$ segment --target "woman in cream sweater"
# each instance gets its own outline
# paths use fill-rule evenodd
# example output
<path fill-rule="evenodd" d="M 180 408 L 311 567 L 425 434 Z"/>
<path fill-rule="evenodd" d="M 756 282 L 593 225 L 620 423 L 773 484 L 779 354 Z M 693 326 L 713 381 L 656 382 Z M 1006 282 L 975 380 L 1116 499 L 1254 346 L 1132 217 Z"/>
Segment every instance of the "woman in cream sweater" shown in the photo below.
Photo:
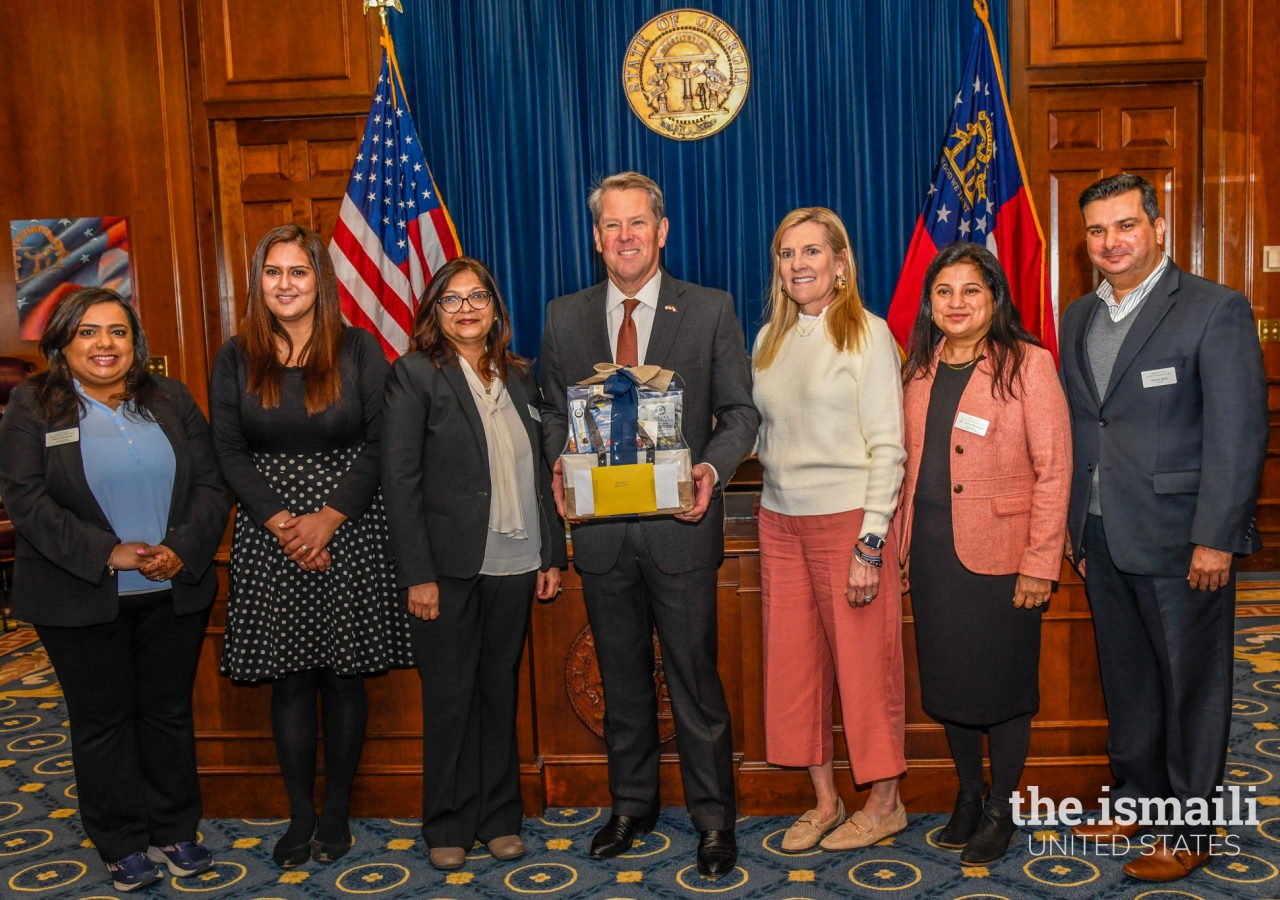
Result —
<path fill-rule="evenodd" d="M 759 522 L 764 640 L 766 757 L 773 764 L 809 768 L 818 803 L 787 830 L 783 850 L 862 848 L 906 828 L 906 812 L 898 796 L 898 780 L 904 769 L 904 681 L 901 636 L 901 598 L 896 549 L 888 528 L 896 506 L 905 458 L 899 356 L 886 322 L 862 309 L 847 231 L 838 216 L 827 208 L 794 209 L 779 225 L 772 246 L 774 262 L 768 322 L 759 334 L 753 356 L 754 400 L 763 418 L 757 452 L 765 471 Z M 847 819 L 833 777 L 832 692 L 839 681 L 844 730 L 854 782 L 873 785 L 865 806 Z"/>

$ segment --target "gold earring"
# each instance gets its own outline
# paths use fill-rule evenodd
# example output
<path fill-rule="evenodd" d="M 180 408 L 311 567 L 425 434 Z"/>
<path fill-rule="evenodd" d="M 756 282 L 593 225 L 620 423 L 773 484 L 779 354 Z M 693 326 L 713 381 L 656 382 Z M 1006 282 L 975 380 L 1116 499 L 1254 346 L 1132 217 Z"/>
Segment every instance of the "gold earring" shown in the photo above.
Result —
<path fill-rule="evenodd" d="M 836 288 L 840 290 L 844 290 L 849 286 L 846 278 L 843 274 L 836 276 L 835 283 Z"/>

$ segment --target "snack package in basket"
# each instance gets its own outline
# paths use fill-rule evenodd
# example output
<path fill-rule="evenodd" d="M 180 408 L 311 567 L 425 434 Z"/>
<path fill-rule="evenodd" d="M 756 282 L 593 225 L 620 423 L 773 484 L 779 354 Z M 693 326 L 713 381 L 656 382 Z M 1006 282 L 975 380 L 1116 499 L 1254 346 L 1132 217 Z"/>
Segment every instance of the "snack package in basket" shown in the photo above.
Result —
<path fill-rule="evenodd" d="M 566 446 L 561 456 L 565 486 L 566 516 L 578 520 L 624 515 L 671 515 L 693 509 L 695 493 L 690 452 L 681 433 L 683 390 L 675 373 L 656 366 L 621 368 L 611 363 L 596 364 L 596 375 L 567 388 L 569 428 Z"/>

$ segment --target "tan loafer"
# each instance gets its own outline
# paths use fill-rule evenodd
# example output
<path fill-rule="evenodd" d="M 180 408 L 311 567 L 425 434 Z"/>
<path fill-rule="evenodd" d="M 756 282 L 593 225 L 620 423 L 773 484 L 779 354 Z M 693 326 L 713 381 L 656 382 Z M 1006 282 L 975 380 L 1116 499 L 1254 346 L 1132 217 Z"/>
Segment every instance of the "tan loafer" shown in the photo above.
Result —
<path fill-rule="evenodd" d="M 494 859 L 504 861 L 518 858 L 525 854 L 526 849 L 519 835 L 508 835 L 495 838 L 487 843 L 488 850 Z"/>
<path fill-rule="evenodd" d="M 448 870 L 461 868 L 466 862 L 466 849 L 459 847 L 432 847 L 429 852 L 429 858 L 431 865 L 437 869 Z"/>
<path fill-rule="evenodd" d="M 786 832 L 780 846 L 783 851 L 794 852 L 808 850 L 815 846 L 829 830 L 845 819 L 845 808 L 840 798 L 836 813 L 830 819 L 822 820 L 817 809 L 811 809 L 799 818 Z"/>
<path fill-rule="evenodd" d="M 900 803 L 893 813 L 878 825 L 874 825 L 869 817 L 861 810 L 856 812 L 834 831 L 819 843 L 824 850 L 848 850 L 865 848 L 889 836 L 905 830 L 907 826 L 907 817 L 904 805 Z"/>

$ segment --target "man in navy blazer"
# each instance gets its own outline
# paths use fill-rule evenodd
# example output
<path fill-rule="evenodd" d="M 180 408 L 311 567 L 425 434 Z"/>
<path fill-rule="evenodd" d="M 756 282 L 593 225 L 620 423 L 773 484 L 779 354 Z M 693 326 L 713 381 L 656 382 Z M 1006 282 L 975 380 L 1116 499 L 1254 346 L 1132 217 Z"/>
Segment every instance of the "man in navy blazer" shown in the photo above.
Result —
<path fill-rule="evenodd" d="M 717 572 L 723 556 L 723 509 L 720 491 L 753 445 L 760 418 L 751 397 L 751 376 L 743 332 L 729 294 L 680 281 L 659 268 L 659 255 L 669 229 L 660 188 L 645 176 L 630 171 L 605 178 L 590 195 L 596 243 L 608 273 L 607 281 L 552 301 L 548 307 L 540 360 L 546 454 L 556 468 L 555 499 L 563 514 L 563 486 L 559 459 L 568 435 L 566 387 L 594 375 L 594 364 L 659 365 L 680 375 L 684 385 L 682 431 L 694 461 L 695 508 L 679 516 L 589 521 L 572 526 L 573 562 L 579 573 L 606 697 L 605 732 L 613 815 L 591 842 L 593 859 L 611 858 L 630 851 L 635 836 L 652 828 L 659 813 L 659 748 L 652 634 L 657 628 L 676 729 L 685 799 L 693 824 L 700 833 L 698 870 L 713 878 L 733 871 L 737 856 L 734 828 L 736 813 L 731 720 L 717 668 Z"/>
<path fill-rule="evenodd" d="M 1108 752 L 1113 775 L 1112 806 L 1121 798 L 1176 798 L 1191 821 L 1151 828 L 1164 837 L 1153 852 L 1133 858 L 1123 869 L 1133 878 L 1168 882 L 1185 876 L 1208 858 L 1215 827 L 1192 812 L 1203 800 L 1211 812 L 1222 781 L 1232 701 L 1235 558 L 1260 550 L 1255 508 L 1269 434 L 1266 379 L 1252 308 L 1243 294 L 1180 270 L 1163 252 L 1167 224 L 1160 215 L 1155 187 L 1139 175 L 1123 174 L 1091 184 L 1080 196 L 1089 257 L 1105 279 L 1095 291 L 1073 302 L 1062 315 L 1061 375 L 1071 411 L 1075 461 L 1068 525 L 1070 542 L 1091 603 L 1109 721 Z M 1142 825 L 1077 825 L 1076 835 L 1131 837 Z"/>

